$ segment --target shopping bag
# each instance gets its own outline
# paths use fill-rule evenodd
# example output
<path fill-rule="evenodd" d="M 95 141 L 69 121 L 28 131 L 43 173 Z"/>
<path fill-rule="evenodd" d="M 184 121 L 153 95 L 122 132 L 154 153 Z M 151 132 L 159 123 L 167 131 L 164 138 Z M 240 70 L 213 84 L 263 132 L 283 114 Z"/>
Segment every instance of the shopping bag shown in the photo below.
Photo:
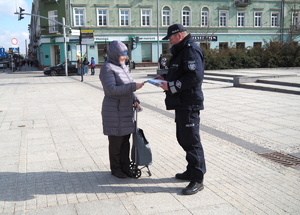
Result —
<path fill-rule="evenodd" d="M 138 128 L 137 128 L 135 133 L 133 133 L 133 145 L 131 154 L 131 158 L 138 166 L 145 165 L 151 165 L 152 163 L 152 154 L 151 149 L 149 143 L 146 138 L 144 133 L 142 129 Z"/>

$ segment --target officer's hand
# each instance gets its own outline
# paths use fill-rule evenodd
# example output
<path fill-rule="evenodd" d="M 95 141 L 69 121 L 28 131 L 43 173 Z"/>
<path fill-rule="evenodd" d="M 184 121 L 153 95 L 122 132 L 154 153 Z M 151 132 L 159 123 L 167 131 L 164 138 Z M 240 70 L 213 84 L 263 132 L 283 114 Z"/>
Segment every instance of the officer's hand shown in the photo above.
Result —
<path fill-rule="evenodd" d="M 160 86 L 163 90 L 168 91 L 168 82 L 161 82 L 161 86 Z"/>
<path fill-rule="evenodd" d="M 137 90 L 143 87 L 144 85 L 144 83 L 136 83 L 136 90 Z"/>
<path fill-rule="evenodd" d="M 153 79 L 157 79 L 164 80 L 164 77 L 160 75 L 157 76 Z"/>

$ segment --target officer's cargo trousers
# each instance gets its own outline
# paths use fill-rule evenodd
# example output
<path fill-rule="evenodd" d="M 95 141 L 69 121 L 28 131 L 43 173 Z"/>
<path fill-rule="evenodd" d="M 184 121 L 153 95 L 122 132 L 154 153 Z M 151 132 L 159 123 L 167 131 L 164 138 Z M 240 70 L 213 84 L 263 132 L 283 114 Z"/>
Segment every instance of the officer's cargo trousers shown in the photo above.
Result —
<path fill-rule="evenodd" d="M 187 170 L 191 178 L 191 181 L 202 182 L 204 174 L 206 173 L 206 168 L 203 148 L 201 142 L 199 131 L 200 119 L 199 115 L 201 111 L 185 110 L 175 110 L 176 133 L 177 139 L 179 143 L 186 153 L 186 159 L 188 163 Z"/>

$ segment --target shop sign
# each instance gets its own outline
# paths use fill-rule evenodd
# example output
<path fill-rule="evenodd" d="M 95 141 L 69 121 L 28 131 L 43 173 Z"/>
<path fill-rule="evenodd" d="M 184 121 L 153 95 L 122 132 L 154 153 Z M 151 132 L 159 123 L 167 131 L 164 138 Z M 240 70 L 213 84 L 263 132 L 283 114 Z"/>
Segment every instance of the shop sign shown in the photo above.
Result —
<path fill-rule="evenodd" d="M 110 42 L 115 40 L 124 41 L 129 41 L 128 36 L 119 37 L 117 36 L 112 36 L 108 37 L 102 36 L 95 36 L 94 39 L 95 42 L 106 42 L 110 41 Z"/>
<path fill-rule="evenodd" d="M 157 36 L 139 36 L 139 40 L 140 42 L 153 41 L 157 41 Z M 160 36 L 159 38 L 160 42 L 163 38 L 163 36 Z"/>
<path fill-rule="evenodd" d="M 218 37 L 216 36 L 192 36 L 192 38 L 196 41 L 218 41 Z"/>

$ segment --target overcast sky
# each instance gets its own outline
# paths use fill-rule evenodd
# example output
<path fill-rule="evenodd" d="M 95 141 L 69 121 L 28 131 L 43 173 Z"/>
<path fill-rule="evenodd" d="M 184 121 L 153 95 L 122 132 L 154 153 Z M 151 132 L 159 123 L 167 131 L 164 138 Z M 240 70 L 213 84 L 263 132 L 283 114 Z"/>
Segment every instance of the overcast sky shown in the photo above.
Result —
<path fill-rule="evenodd" d="M 26 54 L 25 45 L 25 39 L 27 39 L 27 45 L 29 42 L 29 37 L 28 24 L 30 24 L 30 16 L 24 14 L 24 19 L 18 22 L 18 15 L 13 14 L 16 10 L 19 11 L 19 7 L 25 9 L 24 13 L 31 13 L 32 0 L 0 0 L 0 47 L 4 47 L 7 51 L 9 47 L 13 47 L 11 42 L 12 38 L 16 38 L 18 41 L 17 45 L 20 49 L 21 54 Z"/>

